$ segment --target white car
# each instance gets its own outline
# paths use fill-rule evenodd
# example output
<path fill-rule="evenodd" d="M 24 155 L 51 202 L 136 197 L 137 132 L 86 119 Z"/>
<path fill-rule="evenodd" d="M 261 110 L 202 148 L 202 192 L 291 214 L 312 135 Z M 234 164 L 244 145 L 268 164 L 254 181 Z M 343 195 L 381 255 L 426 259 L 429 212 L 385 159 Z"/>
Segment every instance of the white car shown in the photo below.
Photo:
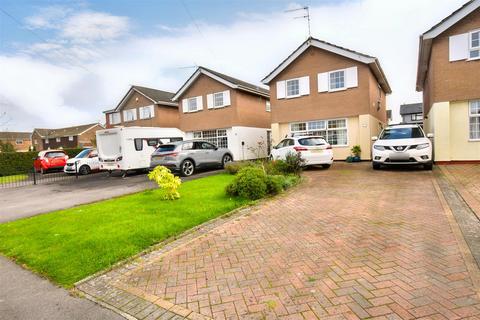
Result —
<path fill-rule="evenodd" d="M 319 136 L 293 136 L 284 139 L 272 149 L 270 156 L 270 160 L 285 160 L 288 153 L 299 153 L 306 162 L 306 166 L 313 165 L 321 165 L 325 168 L 329 168 L 333 162 L 333 154 L 331 145 L 327 143 L 323 137 Z"/>
<path fill-rule="evenodd" d="M 68 174 L 76 174 L 78 170 L 78 174 L 85 175 L 89 174 L 93 171 L 98 171 L 100 168 L 100 164 L 97 149 L 88 148 L 83 150 L 73 158 L 67 160 L 66 164 L 64 168 L 64 172 Z"/>
<path fill-rule="evenodd" d="M 374 170 L 378 169 L 383 165 L 423 165 L 424 169 L 428 170 L 432 170 L 433 161 L 432 154 L 432 144 L 429 138 L 434 136 L 431 134 L 425 135 L 423 129 L 418 125 L 395 125 L 384 128 L 378 137 L 371 137 L 374 142 L 372 149 L 372 155 L 373 159 L 372 164 Z"/>

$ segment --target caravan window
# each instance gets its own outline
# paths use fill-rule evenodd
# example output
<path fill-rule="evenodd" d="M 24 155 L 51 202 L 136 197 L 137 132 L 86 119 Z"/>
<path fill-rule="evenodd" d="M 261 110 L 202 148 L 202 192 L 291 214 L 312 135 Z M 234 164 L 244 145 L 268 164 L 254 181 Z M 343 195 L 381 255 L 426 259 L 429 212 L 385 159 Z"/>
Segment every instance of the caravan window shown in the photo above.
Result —
<path fill-rule="evenodd" d="M 143 149 L 143 139 L 141 138 L 135 138 L 134 141 L 136 151 L 142 151 Z"/>
<path fill-rule="evenodd" d="M 149 147 L 150 146 L 156 147 L 159 143 L 159 139 L 147 139 L 147 143 Z"/>

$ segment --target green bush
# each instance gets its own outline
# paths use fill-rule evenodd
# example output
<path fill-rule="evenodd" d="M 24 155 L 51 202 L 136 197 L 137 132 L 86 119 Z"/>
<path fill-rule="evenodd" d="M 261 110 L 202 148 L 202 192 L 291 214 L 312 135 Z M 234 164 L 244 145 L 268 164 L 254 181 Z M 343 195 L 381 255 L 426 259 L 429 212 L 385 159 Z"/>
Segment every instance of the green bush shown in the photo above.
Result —
<path fill-rule="evenodd" d="M 294 186 L 300 181 L 300 177 L 295 175 L 288 175 L 290 176 L 285 176 L 285 178 L 283 182 L 283 189 L 288 189 Z"/>
<path fill-rule="evenodd" d="M 273 195 L 275 195 L 280 193 L 286 188 L 284 188 L 286 177 L 282 175 L 268 175 L 266 181 L 267 189 L 267 193 Z"/>
<path fill-rule="evenodd" d="M 148 178 L 152 181 L 157 183 L 159 188 L 162 189 L 161 198 L 164 200 L 172 200 L 179 199 L 180 195 L 178 191 L 179 186 L 181 185 L 181 181 L 179 177 L 173 175 L 169 169 L 163 166 L 157 166 L 148 174 Z"/>
<path fill-rule="evenodd" d="M 301 172 L 306 163 L 304 159 L 302 157 L 300 153 L 289 152 L 286 156 L 284 172 L 284 174 L 292 174 L 299 175 Z"/>
<path fill-rule="evenodd" d="M 249 199 L 254 200 L 262 198 L 266 196 L 267 192 L 267 185 L 266 183 L 267 177 L 265 173 L 262 168 L 250 166 L 248 166 L 239 170 L 234 181 L 230 185 L 226 187 L 226 191 L 231 195 L 237 195 Z"/>
<path fill-rule="evenodd" d="M 225 168 L 224 168 L 227 173 L 234 175 L 238 173 L 242 168 L 247 167 L 255 166 L 255 163 L 250 161 L 238 161 L 236 162 L 230 162 L 225 165 Z"/>
<path fill-rule="evenodd" d="M 0 176 L 4 176 L 20 174 L 29 173 L 33 171 L 33 159 L 37 157 L 38 152 L 0 152 Z M 74 149 L 64 149 L 64 150 L 70 158 L 76 156 L 83 148 L 76 148 Z"/>

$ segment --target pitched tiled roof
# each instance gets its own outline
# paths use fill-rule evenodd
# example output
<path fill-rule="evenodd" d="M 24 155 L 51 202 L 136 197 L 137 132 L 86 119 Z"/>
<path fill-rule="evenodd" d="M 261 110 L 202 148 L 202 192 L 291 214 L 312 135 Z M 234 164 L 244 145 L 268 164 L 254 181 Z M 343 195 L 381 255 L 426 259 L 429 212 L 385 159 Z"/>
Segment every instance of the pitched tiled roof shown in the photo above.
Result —
<path fill-rule="evenodd" d="M 0 132 L 0 140 L 17 140 L 15 139 L 29 140 L 31 137 L 31 132 L 11 132 L 3 131 L 5 132 Z"/>
<path fill-rule="evenodd" d="M 390 86 L 377 58 L 366 54 L 362 53 L 343 47 L 321 40 L 311 37 L 310 37 L 305 41 L 265 77 L 262 81 L 264 84 L 268 84 L 300 55 L 307 49 L 312 46 L 358 61 L 367 64 L 370 68 L 384 91 L 388 94 L 392 92 Z"/>
<path fill-rule="evenodd" d="M 71 136 L 77 136 L 84 132 L 85 131 L 97 125 L 101 126 L 100 124 L 96 123 L 90 123 L 92 124 L 88 124 L 82 125 L 69 127 L 53 129 L 43 128 L 35 128 L 33 132 L 37 132 L 41 137 L 51 138 Z"/>
<path fill-rule="evenodd" d="M 400 114 L 403 115 L 408 114 L 423 113 L 423 104 L 421 103 L 414 103 L 412 104 L 404 104 L 400 106 Z"/>
<path fill-rule="evenodd" d="M 132 87 L 142 93 L 156 102 L 164 101 L 169 102 L 170 102 L 174 95 L 174 93 L 160 90 L 151 88 L 134 85 Z"/>
<path fill-rule="evenodd" d="M 180 88 L 174 96 L 173 99 L 175 102 L 182 95 L 184 91 L 188 89 L 198 77 L 202 74 L 222 83 L 234 89 L 245 91 L 250 93 L 262 96 L 269 98 L 269 90 L 261 87 L 238 79 L 204 67 L 200 65 L 197 69 L 190 77 Z"/>
<path fill-rule="evenodd" d="M 259 91 L 267 95 L 269 94 L 269 90 L 253 84 L 246 82 L 230 76 L 221 73 L 207 68 L 202 66 L 200 68 L 208 71 L 227 81 L 242 87 L 248 88 L 255 91 Z"/>

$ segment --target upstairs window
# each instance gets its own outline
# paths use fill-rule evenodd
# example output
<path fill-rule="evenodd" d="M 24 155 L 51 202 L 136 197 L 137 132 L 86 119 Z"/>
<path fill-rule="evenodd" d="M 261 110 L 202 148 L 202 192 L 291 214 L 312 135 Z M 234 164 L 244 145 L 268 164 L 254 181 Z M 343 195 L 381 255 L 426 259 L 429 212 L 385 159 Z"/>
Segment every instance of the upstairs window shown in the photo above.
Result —
<path fill-rule="evenodd" d="M 480 57 L 480 30 L 476 30 L 478 31 L 471 32 L 470 35 L 470 48 L 469 55 L 470 59 L 479 59 Z"/>
<path fill-rule="evenodd" d="M 470 140 L 480 140 L 480 100 L 475 100 L 477 101 L 471 101 L 469 107 L 469 118 L 470 122 L 469 129 L 469 136 Z"/>
<path fill-rule="evenodd" d="M 419 113 L 415 114 L 411 114 L 411 120 L 414 121 L 419 121 L 423 120 L 423 114 Z"/>
<path fill-rule="evenodd" d="M 121 123 L 120 113 L 118 112 L 114 112 L 116 113 L 110 113 L 109 116 L 109 123 L 112 125 Z"/>
<path fill-rule="evenodd" d="M 188 111 L 190 112 L 197 111 L 197 99 L 196 97 L 194 98 L 189 98 L 188 101 Z"/>
<path fill-rule="evenodd" d="M 300 88 L 299 79 L 292 79 L 286 81 L 286 96 L 289 97 L 299 96 L 300 94 Z"/>
<path fill-rule="evenodd" d="M 19 139 L 16 139 L 16 144 L 19 145 L 23 144 L 23 140 Z"/>
<path fill-rule="evenodd" d="M 126 122 L 130 121 L 134 121 L 137 120 L 137 116 L 136 109 L 128 109 L 123 111 L 124 121 Z"/>
<path fill-rule="evenodd" d="M 341 90 L 346 88 L 345 81 L 345 70 L 341 70 L 329 73 L 329 89 L 330 91 Z"/>
<path fill-rule="evenodd" d="M 266 101 L 266 110 L 267 112 L 271 112 L 271 106 L 270 101 Z"/>
<path fill-rule="evenodd" d="M 221 93 L 214 93 L 213 96 L 214 107 L 220 107 L 224 105 L 224 96 L 223 92 L 219 92 Z"/>
<path fill-rule="evenodd" d="M 61 138 L 57 137 L 56 140 L 57 143 L 61 142 Z"/>
<path fill-rule="evenodd" d="M 69 136 L 68 139 L 70 141 L 74 141 L 74 137 L 73 136 Z"/>
<path fill-rule="evenodd" d="M 142 107 L 139 108 L 140 119 L 150 119 L 154 117 L 154 106 L 152 105 L 148 106 Z"/>

